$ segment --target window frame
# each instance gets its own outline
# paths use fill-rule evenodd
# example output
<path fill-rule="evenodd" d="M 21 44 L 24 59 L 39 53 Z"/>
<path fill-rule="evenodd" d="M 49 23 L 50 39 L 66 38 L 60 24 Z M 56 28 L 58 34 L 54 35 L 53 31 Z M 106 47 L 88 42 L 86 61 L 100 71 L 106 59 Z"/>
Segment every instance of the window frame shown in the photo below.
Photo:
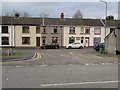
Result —
<path fill-rule="evenodd" d="M 85 28 L 83 27 L 80 28 L 80 34 L 85 34 Z M 81 33 L 82 30 L 84 31 L 82 32 Z M 82 29 L 82 28 L 83 28 L 84 29 Z"/>
<path fill-rule="evenodd" d="M 58 26 L 54 26 L 52 30 L 52 34 L 58 34 L 59 33 L 58 30 Z M 55 32 L 56 29 L 57 32 Z"/>
<path fill-rule="evenodd" d="M 58 37 L 52 37 L 52 43 L 58 43 Z"/>
<path fill-rule="evenodd" d="M 30 45 L 30 37 L 22 37 L 22 45 Z M 28 38 L 29 39 L 28 43 L 23 43 L 23 38 Z"/>
<path fill-rule="evenodd" d="M 70 26 L 69 29 L 69 34 L 76 34 L 76 30 L 75 26 Z"/>
<path fill-rule="evenodd" d="M 47 26 L 43 26 L 42 34 L 47 34 L 46 27 Z"/>
<path fill-rule="evenodd" d="M 36 26 L 36 33 L 39 34 L 40 32 L 40 26 Z M 39 33 L 38 31 L 39 29 Z"/>
<path fill-rule="evenodd" d="M 1 45 L 6 45 L 10 45 L 9 40 L 9 38 L 10 37 L 1 37 Z M 8 41 L 6 43 L 6 44 L 3 43 L 3 38 L 7 38 L 8 40 L 9 41 L 6 40 L 4 41 Z"/>
<path fill-rule="evenodd" d="M 8 26 L 2 26 L 2 29 L 1 33 L 4 34 L 8 34 L 9 33 L 8 28 Z M 4 28 L 3 27 L 7 27 L 7 29 L 3 30 Z M 7 30 L 7 32 L 3 32 L 6 30 Z"/>
<path fill-rule="evenodd" d="M 95 27 L 97 28 L 94 28 L 94 35 L 101 35 L 101 29 L 100 27 Z M 98 33 L 95 32 L 95 30 L 98 30 L 96 29 L 100 29 L 100 32 Z"/>
<path fill-rule="evenodd" d="M 29 28 L 30 30 L 29 26 L 22 26 L 22 32 L 23 34 L 27 34 L 30 33 L 30 32 Z"/>
<path fill-rule="evenodd" d="M 69 37 L 69 44 L 70 44 L 75 42 L 75 37 L 70 37 Z M 72 38 L 73 38 L 73 41 L 70 41 L 70 38 Z M 72 39 L 71 39 L 71 40 L 72 40 Z"/>
<path fill-rule="evenodd" d="M 91 34 L 90 33 L 90 27 L 86 27 L 85 28 L 85 34 Z M 89 32 L 87 33 L 86 30 L 88 28 Z"/>

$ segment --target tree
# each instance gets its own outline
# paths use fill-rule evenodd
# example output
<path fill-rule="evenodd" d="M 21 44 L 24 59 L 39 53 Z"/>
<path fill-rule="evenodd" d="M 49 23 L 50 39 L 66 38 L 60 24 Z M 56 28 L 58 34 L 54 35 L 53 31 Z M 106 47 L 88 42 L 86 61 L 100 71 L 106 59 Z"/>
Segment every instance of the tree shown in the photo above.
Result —
<path fill-rule="evenodd" d="M 40 17 L 45 18 L 46 18 L 50 15 L 48 13 L 44 13 L 44 12 L 40 14 Z"/>
<path fill-rule="evenodd" d="M 30 17 L 30 14 L 29 13 L 25 11 L 25 12 L 22 13 L 22 17 L 26 17 L 24 18 Z"/>
<path fill-rule="evenodd" d="M 114 20 L 114 16 L 110 15 L 111 16 L 107 16 L 106 19 L 109 20 Z"/>
<path fill-rule="evenodd" d="M 15 17 L 15 15 L 17 15 L 21 17 L 26 17 L 24 18 L 29 17 L 30 17 L 30 14 L 28 12 L 24 11 L 25 12 L 15 11 L 10 12 L 12 13 L 7 12 L 7 14 L 6 12 L 4 16 L 11 17 Z"/>
<path fill-rule="evenodd" d="M 78 12 L 77 10 L 73 16 L 73 18 L 78 18 L 82 19 L 83 17 L 83 15 L 79 9 Z"/>

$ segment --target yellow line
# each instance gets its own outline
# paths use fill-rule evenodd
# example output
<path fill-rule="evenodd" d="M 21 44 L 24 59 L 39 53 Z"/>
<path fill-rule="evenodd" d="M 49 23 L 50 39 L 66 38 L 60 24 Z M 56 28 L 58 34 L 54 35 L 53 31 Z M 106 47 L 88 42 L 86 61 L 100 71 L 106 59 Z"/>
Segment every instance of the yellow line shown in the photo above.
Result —
<path fill-rule="evenodd" d="M 18 60 L 14 61 L 16 60 L 12 60 L 10 61 L 11 60 L 4 62 L 1 61 L 1 63 L 7 63 L 16 62 L 29 61 L 36 60 L 40 58 L 41 60 L 42 57 L 40 53 L 36 53 L 35 53 L 33 57 L 31 59 L 27 60 L 20 60 L 16 61 Z M 35 58 L 35 55 L 37 54 L 37 58 Z"/>

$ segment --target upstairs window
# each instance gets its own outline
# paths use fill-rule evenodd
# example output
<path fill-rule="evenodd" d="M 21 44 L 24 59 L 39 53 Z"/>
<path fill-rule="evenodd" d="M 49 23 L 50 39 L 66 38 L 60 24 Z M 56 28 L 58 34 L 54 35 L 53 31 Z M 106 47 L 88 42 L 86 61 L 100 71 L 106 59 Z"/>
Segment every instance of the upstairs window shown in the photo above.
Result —
<path fill-rule="evenodd" d="M 84 27 L 81 27 L 80 32 L 80 34 L 84 34 Z"/>
<path fill-rule="evenodd" d="M 43 33 L 46 33 L 46 27 L 44 25 L 43 29 Z"/>
<path fill-rule="evenodd" d="M 69 34 L 75 34 L 75 27 L 71 26 L 69 30 Z"/>
<path fill-rule="evenodd" d="M 8 26 L 2 26 L 2 33 L 8 33 Z"/>
<path fill-rule="evenodd" d="M 58 33 L 58 27 L 53 27 L 53 29 L 52 33 Z"/>
<path fill-rule="evenodd" d="M 36 33 L 40 33 L 40 26 L 37 26 L 36 29 Z"/>
<path fill-rule="evenodd" d="M 23 26 L 22 29 L 22 33 L 29 33 L 29 26 Z"/>
<path fill-rule="evenodd" d="M 90 34 L 90 27 L 86 27 L 85 30 L 85 34 Z"/>
<path fill-rule="evenodd" d="M 94 33 L 96 35 L 100 35 L 101 33 L 101 28 L 95 28 Z"/>

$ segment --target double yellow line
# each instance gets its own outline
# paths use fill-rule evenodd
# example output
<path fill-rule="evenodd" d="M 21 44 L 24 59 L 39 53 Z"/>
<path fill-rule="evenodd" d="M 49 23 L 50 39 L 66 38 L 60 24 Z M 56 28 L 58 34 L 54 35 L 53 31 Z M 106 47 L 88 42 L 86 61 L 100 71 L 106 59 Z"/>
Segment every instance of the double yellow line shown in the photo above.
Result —
<path fill-rule="evenodd" d="M 29 59 L 24 58 L 20 59 L 7 60 L 2 61 L 4 60 L 0 60 L 1 63 L 5 63 L 16 62 L 29 61 L 40 59 L 42 58 L 41 54 L 39 53 L 35 53 L 33 57 Z"/>

